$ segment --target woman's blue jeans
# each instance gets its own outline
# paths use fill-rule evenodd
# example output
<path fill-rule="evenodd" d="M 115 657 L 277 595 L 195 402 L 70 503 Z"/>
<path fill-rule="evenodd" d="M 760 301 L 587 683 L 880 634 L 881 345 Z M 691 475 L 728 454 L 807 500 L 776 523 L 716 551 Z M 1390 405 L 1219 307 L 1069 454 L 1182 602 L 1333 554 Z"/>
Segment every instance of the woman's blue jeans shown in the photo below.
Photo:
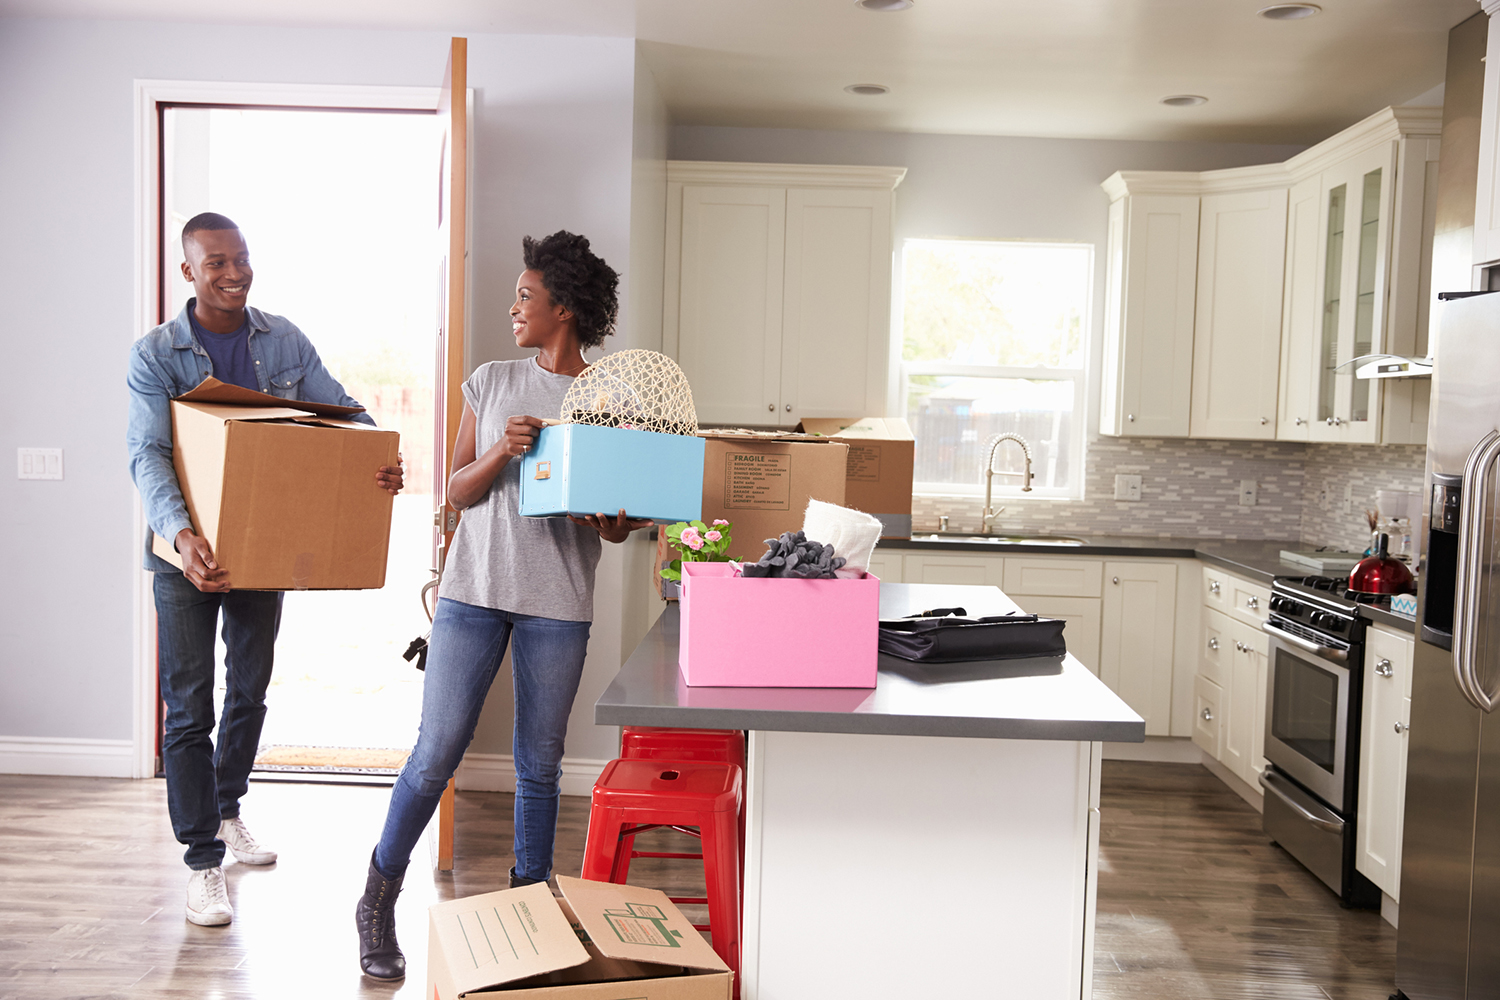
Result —
<path fill-rule="evenodd" d="M 511 641 L 515 708 L 513 751 L 517 780 L 515 804 L 515 872 L 538 882 L 550 877 L 560 790 L 561 762 L 568 719 L 584 667 L 590 624 L 529 616 L 440 599 L 430 635 L 418 742 L 395 784 L 383 831 L 374 858 L 375 867 L 387 878 L 400 877 L 473 736 L 481 708 Z"/>

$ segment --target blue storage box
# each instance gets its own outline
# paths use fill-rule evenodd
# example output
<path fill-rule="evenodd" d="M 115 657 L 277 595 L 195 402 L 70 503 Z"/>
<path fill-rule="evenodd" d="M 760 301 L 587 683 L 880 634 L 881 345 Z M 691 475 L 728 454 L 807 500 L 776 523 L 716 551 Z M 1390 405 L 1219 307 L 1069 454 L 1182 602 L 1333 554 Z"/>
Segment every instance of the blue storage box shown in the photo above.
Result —
<path fill-rule="evenodd" d="M 670 523 L 701 518 L 705 447 L 704 438 L 584 424 L 554 424 L 541 429 L 534 445 L 522 459 L 520 514 L 535 517 L 605 513 L 614 517 L 622 507 L 630 518 Z"/>

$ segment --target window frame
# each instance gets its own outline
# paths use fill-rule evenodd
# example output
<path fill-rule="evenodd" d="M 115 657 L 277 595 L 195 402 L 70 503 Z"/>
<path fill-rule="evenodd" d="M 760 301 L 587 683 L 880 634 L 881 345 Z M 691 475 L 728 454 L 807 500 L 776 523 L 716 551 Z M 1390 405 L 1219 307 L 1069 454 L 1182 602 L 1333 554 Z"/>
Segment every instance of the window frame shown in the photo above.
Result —
<path fill-rule="evenodd" d="M 1088 398 L 1096 250 L 1095 243 L 1080 241 L 1018 239 L 969 239 L 909 238 L 902 243 L 901 301 L 898 305 L 896 332 L 900 377 L 897 397 L 900 415 L 908 416 L 911 376 L 937 376 L 1058 381 L 1072 381 L 1074 388 L 1073 424 L 1069 441 L 1077 458 L 1078 473 L 1069 487 L 1033 486 L 1031 491 L 1022 493 L 1020 476 L 997 474 L 991 496 L 1011 498 L 1081 499 L 1085 496 Z M 1087 251 L 1084 297 L 1081 310 L 1080 346 L 1083 364 L 1079 367 L 976 365 L 926 361 L 906 361 L 902 355 L 904 346 L 905 254 L 911 244 L 973 244 L 1042 247 L 1063 247 Z M 983 483 L 941 483 L 913 481 L 913 496 L 982 498 L 985 491 Z"/>

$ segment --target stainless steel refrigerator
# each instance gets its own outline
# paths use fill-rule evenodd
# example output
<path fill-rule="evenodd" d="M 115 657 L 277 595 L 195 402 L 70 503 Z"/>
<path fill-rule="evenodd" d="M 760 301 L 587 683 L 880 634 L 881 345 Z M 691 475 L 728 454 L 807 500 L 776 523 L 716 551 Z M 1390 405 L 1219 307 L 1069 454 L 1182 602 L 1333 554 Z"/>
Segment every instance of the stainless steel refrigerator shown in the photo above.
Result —
<path fill-rule="evenodd" d="M 1450 300 L 1438 308 L 1437 345 L 1429 429 L 1423 526 L 1426 533 L 1411 706 L 1396 978 L 1397 989 L 1411 1000 L 1500 1000 L 1500 711 L 1500 558 L 1500 344 L 1500 294 L 1490 293 Z"/>

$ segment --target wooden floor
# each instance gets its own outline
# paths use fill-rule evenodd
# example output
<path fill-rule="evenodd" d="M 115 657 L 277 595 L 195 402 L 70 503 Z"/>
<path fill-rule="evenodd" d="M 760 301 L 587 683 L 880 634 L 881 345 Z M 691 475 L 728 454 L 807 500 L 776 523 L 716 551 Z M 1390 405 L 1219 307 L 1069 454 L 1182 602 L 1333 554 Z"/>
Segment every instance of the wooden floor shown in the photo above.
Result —
<path fill-rule="evenodd" d="M 398 908 L 398 929 L 412 975 L 400 986 L 379 986 L 360 975 L 352 913 L 389 793 L 387 788 L 256 782 L 245 800 L 243 816 L 256 835 L 283 855 L 274 867 L 225 866 L 236 918 L 229 928 L 198 928 L 182 919 L 186 871 L 167 822 L 162 782 L 0 776 L 0 1000 L 88 998 L 276 998 L 423 997 L 427 906 L 436 901 L 502 888 L 510 862 L 511 796 L 468 792 L 457 797 L 456 872 L 434 876 L 418 851 Z M 1284 998 L 1288 1000 L 1384 1000 L 1392 981 L 1395 933 L 1376 914 L 1341 910 L 1327 890 L 1259 833 L 1259 816 L 1199 766 L 1108 762 L 1105 767 L 1095 994 L 1101 1000 Z M 570 874 L 580 867 L 587 812 L 586 799 L 564 798 L 556 868 Z M 690 862 L 639 862 L 632 880 L 682 893 L 702 888 Z"/>

